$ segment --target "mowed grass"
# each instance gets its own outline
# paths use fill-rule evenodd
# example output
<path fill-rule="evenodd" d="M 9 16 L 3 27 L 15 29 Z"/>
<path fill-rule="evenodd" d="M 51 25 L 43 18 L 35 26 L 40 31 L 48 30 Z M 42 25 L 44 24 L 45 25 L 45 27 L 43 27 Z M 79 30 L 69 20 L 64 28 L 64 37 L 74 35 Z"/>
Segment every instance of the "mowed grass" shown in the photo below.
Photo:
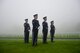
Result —
<path fill-rule="evenodd" d="M 55 40 L 54 44 L 53 42 L 52 44 L 49 40 L 47 44 L 42 44 L 42 41 L 40 40 L 38 40 L 38 45 L 34 47 L 33 48 L 31 40 L 29 44 L 24 44 L 24 41 L 22 40 L 0 40 L 0 53 L 80 53 L 80 40 L 62 40 L 64 41 L 60 40 Z"/>

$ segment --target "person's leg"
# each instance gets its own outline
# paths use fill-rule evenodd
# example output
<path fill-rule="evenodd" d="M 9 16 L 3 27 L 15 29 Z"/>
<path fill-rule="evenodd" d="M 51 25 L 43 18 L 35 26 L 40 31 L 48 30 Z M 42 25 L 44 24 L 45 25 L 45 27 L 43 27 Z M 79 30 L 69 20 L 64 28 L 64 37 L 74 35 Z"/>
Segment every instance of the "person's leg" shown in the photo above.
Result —
<path fill-rule="evenodd" d="M 46 42 L 47 44 L 47 39 L 48 31 L 46 31 Z"/>
<path fill-rule="evenodd" d="M 45 35 L 45 41 L 47 44 L 47 36 L 48 32 L 46 30 Z"/>
<path fill-rule="evenodd" d="M 34 47 L 35 41 L 34 35 L 35 35 L 33 30 L 32 35 L 32 44 Z"/>
<path fill-rule="evenodd" d="M 27 35 L 26 39 L 27 37 L 27 43 L 29 43 L 29 33 L 28 31 L 26 37 Z"/>
<path fill-rule="evenodd" d="M 38 30 L 37 29 L 35 36 L 36 34 L 35 39 L 35 44 L 37 45 L 38 34 Z"/>
<path fill-rule="evenodd" d="M 27 43 L 27 33 L 25 31 L 24 36 L 24 42 Z"/>
<path fill-rule="evenodd" d="M 54 36 L 55 32 L 54 30 L 53 37 L 53 42 L 54 40 Z"/>
<path fill-rule="evenodd" d="M 44 41 L 46 44 L 46 34 L 45 32 L 44 39 L 45 37 Z"/>
<path fill-rule="evenodd" d="M 53 42 L 53 34 L 51 34 L 51 42 Z"/>
<path fill-rule="evenodd" d="M 29 31 L 28 33 L 28 43 L 29 41 Z"/>
<path fill-rule="evenodd" d="M 34 46 L 36 43 L 36 30 L 34 33 Z"/>
<path fill-rule="evenodd" d="M 45 34 L 43 30 L 43 43 L 45 43 Z"/>
<path fill-rule="evenodd" d="M 25 31 L 24 34 L 24 43 L 26 42 L 25 39 L 26 41 L 25 35 Z"/>
<path fill-rule="evenodd" d="M 36 45 L 37 41 L 36 43 L 37 39 L 37 31 L 35 30 L 33 34 L 34 34 L 33 39 L 33 45 Z"/>
<path fill-rule="evenodd" d="M 52 32 L 51 33 L 51 42 L 55 41 L 54 40 L 54 37 L 55 31 L 54 31 Z"/>
<path fill-rule="evenodd" d="M 44 43 L 46 43 L 46 30 L 44 33 Z"/>

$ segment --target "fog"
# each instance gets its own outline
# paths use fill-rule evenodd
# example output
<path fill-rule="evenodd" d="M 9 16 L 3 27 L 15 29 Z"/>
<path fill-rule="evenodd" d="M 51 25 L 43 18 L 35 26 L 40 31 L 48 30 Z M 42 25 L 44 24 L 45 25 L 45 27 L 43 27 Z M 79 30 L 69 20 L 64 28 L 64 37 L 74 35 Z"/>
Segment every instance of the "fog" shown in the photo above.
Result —
<path fill-rule="evenodd" d="M 50 21 L 54 20 L 55 23 L 54 24 L 56 28 L 56 34 L 62 34 L 66 33 L 64 34 L 73 33 L 80 33 L 80 0 L 0 0 L 0 35 L 24 35 L 24 28 L 23 23 L 24 25 L 24 19 L 28 18 L 29 19 L 29 23 L 31 27 L 32 30 L 32 23 L 33 15 L 37 13 L 39 15 L 38 19 L 40 24 L 40 27 L 39 34 L 41 34 L 42 28 L 43 17 L 46 16 L 47 16 L 48 20 L 47 20 L 49 27 L 50 25 Z M 30 32 L 32 32 L 31 30 Z M 50 30 L 50 27 L 49 28 Z"/>

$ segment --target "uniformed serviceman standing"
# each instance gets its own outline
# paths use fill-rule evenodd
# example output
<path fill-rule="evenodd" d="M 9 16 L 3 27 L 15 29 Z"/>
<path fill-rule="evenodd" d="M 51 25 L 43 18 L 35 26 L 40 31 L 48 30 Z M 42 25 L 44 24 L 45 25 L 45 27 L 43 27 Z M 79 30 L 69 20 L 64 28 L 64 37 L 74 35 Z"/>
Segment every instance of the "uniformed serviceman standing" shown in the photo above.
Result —
<path fill-rule="evenodd" d="M 34 46 L 38 45 L 37 44 L 38 33 L 38 29 L 40 25 L 38 19 L 37 21 L 38 15 L 39 14 L 37 14 L 33 15 L 34 19 L 32 21 L 33 28 L 32 31 L 32 45 Z"/>
<path fill-rule="evenodd" d="M 50 29 L 51 27 L 50 31 L 51 37 L 51 42 L 53 42 L 54 34 L 55 34 L 55 30 L 54 21 L 51 21 Z"/>
<path fill-rule="evenodd" d="M 28 19 L 25 19 L 24 28 L 24 41 L 25 43 L 29 43 L 29 34 L 30 26 L 28 22 Z"/>
<path fill-rule="evenodd" d="M 47 21 L 47 17 L 45 17 L 47 16 L 43 17 L 43 21 L 44 20 L 42 24 L 43 28 L 42 33 L 43 31 L 43 43 L 47 43 L 47 39 L 48 29 L 48 23 L 45 21 Z"/>

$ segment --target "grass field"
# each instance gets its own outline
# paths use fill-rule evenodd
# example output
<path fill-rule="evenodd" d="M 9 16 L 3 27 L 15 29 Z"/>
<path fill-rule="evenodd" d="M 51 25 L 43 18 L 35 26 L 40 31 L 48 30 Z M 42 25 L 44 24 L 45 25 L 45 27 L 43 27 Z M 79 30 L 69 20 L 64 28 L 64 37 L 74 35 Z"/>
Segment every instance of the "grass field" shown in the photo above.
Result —
<path fill-rule="evenodd" d="M 42 40 L 41 42 L 39 39 L 38 44 L 36 47 L 33 47 L 31 42 L 31 40 L 29 44 L 24 44 L 23 40 L 0 40 L 0 53 L 80 53 L 80 40 L 62 40 L 64 41 L 60 40 L 55 40 L 54 44 L 53 42 L 52 44 L 49 40 L 48 43 L 49 44 L 42 44 Z"/>

